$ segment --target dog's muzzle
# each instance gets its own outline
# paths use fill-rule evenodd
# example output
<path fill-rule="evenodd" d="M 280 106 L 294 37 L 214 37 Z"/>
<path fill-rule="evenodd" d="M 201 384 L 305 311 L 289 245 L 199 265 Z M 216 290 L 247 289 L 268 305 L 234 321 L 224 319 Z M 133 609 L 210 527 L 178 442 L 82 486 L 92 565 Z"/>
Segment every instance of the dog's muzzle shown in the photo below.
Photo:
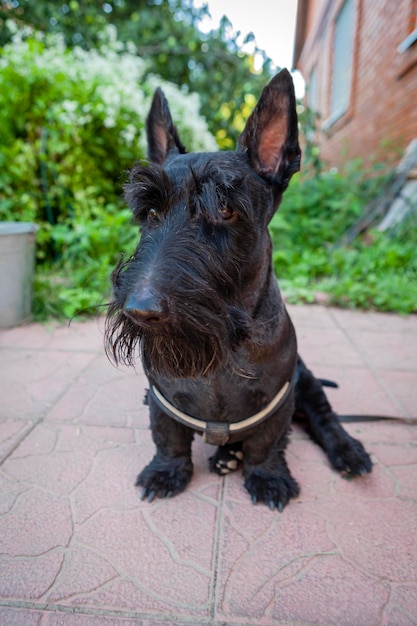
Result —
<path fill-rule="evenodd" d="M 259 424 L 267 419 L 285 403 L 294 385 L 294 379 L 285 382 L 276 395 L 268 404 L 264 409 L 250 417 L 234 423 L 210 421 L 204 421 L 189 415 L 183 412 L 170 403 L 155 386 L 151 385 L 149 391 L 153 399 L 160 409 L 165 413 L 177 421 L 201 433 L 205 442 L 214 445 L 226 445 L 232 436 L 239 434 Z"/>

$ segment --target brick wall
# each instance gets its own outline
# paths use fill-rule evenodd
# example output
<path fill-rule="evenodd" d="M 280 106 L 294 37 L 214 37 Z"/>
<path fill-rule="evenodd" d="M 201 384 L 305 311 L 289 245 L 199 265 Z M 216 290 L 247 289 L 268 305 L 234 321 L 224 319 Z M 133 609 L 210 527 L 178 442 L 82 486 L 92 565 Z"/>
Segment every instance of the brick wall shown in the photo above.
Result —
<path fill-rule="evenodd" d="M 324 2 L 303 2 L 305 10 L 321 12 L 306 19 L 307 25 L 302 48 L 295 65 L 302 73 L 307 83 L 312 69 L 316 68 L 321 131 L 316 135 L 324 159 L 335 165 L 340 165 L 348 159 L 360 157 L 366 162 L 384 161 L 390 163 L 398 161 L 401 154 L 411 140 L 417 136 L 417 41 L 402 55 L 396 48 L 417 24 L 414 20 L 417 12 L 417 0 L 354 0 L 356 21 L 351 94 L 348 110 L 335 122 L 329 123 L 334 28 L 336 18 L 343 4 L 343 0 L 328 0 Z"/>

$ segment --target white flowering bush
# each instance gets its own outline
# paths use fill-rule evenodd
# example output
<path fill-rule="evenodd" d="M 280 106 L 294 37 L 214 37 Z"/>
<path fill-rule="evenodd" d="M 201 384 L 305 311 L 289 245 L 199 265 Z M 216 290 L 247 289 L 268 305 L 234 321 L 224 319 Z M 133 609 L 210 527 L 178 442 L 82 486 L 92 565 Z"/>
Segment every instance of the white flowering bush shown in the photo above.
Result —
<path fill-rule="evenodd" d="M 144 81 L 145 62 L 137 56 L 131 44 L 126 47 L 118 42 L 112 29 L 108 26 L 106 39 L 100 50 L 66 49 L 62 38 L 18 31 L 12 43 L 4 47 L 0 61 L 0 149 L 2 193 L 0 200 L 0 216 L 39 219 L 48 204 L 54 210 L 56 221 L 65 214 L 69 197 L 74 208 L 80 195 L 101 201 L 104 195 L 111 202 L 120 192 L 119 178 L 123 170 L 134 161 L 145 156 L 144 122 L 155 87 L 161 84 L 167 95 L 182 138 L 190 150 L 216 150 L 216 144 L 209 132 L 205 120 L 198 114 L 199 103 L 197 94 L 184 94 L 174 85 L 153 76 Z M 66 198 L 62 206 L 56 201 Z"/>
<path fill-rule="evenodd" d="M 22 220 L 38 222 L 38 265 L 36 310 L 39 315 L 71 315 L 80 308 L 94 305 L 105 291 L 110 271 L 121 251 L 132 245 L 136 236 L 121 198 L 124 172 L 136 161 L 146 157 L 144 126 L 154 88 L 159 84 L 166 93 L 182 139 L 189 150 L 216 150 L 216 144 L 199 112 L 198 95 L 184 93 L 177 87 L 155 76 L 145 79 L 146 63 L 137 56 L 134 46 L 118 43 L 114 29 L 110 26 L 104 35 L 101 48 L 87 51 L 80 48 L 67 49 L 62 39 L 24 30 L 17 31 L 12 42 L 1 51 L 0 64 L 0 220 Z"/>

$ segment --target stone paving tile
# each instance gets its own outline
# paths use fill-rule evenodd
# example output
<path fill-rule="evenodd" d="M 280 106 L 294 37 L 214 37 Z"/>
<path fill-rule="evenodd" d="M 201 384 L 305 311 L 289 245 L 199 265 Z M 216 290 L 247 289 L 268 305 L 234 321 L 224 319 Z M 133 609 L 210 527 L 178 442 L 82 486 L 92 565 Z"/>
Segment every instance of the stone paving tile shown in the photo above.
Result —
<path fill-rule="evenodd" d="M 30 490 L 30 486 L 18 482 L 10 478 L 0 471 L 0 492 L 1 496 L 0 501 L 0 515 L 4 515 L 10 511 L 13 507 L 20 495 L 25 492 Z"/>
<path fill-rule="evenodd" d="M 332 314 L 333 309 L 321 307 L 323 306 L 314 305 L 302 307 L 295 305 L 286 304 L 287 310 L 291 318 L 297 333 L 306 327 L 308 328 L 333 329 L 338 328 L 338 324 L 333 315 Z"/>
<path fill-rule="evenodd" d="M 18 444 L 33 427 L 34 423 L 35 422 L 29 421 L 16 420 L 0 418 L 0 462 L 4 460 L 7 456 Z"/>
<path fill-rule="evenodd" d="M 80 613 L 73 615 L 60 612 L 57 614 L 46 614 L 42 622 L 41 626 L 145 626 L 145 623 L 141 620 L 134 619 L 127 617 L 111 617 L 103 615 L 98 616 L 81 614 Z"/>
<path fill-rule="evenodd" d="M 299 352 L 308 367 L 313 370 L 313 366 L 318 366 L 322 367 L 326 365 L 341 367 L 364 367 L 365 363 L 357 349 L 343 330 L 335 328 L 315 328 L 313 332 L 312 328 L 307 327 L 296 328 Z"/>
<path fill-rule="evenodd" d="M 78 352 L 51 351 L 45 352 L 26 349 L 17 350 L 9 348 L 0 350 L 0 388 L 2 400 L 0 407 L 0 419 L 38 419 L 44 416 L 47 411 L 74 380 L 80 377 L 83 371 L 96 356 L 89 352 Z"/>
<path fill-rule="evenodd" d="M 195 476 L 188 491 L 180 498 L 151 504 L 141 501 L 134 483 L 136 475 L 154 453 L 149 432 L 115 428 L 46 423 L 39 425 L 3 465 L 0 479 L 9 484 L 9 505 L 0 519 L 0 547 L 3 574 L 0 583 L 0 597 L 51 603 L 62 606 L 137 611 L 149 614 L 183 615 L 208 618 L 211 593 L 213 548 L 217 518 L 220 478 L 207 472 L 208 447 L 199 440 L 195 442 Z M 16 483 L 22 490 L 11 490 Z"/>
<path fill-rule="evenodd" d="M 277 581 L 276 601 L 270 612 L 271 619 L 283 623 L 334 624 L 338 626 L 350 626 L 358 624 L 379 624 L 381 617 L 381 609 L 389 599 L 390 587 L 388 583 L 382 580 L 377 580 L 359 571 L 341 556 L 337 554 L 320 555 L 308 560 L 291 576 L 286 579 Z"/>
<path fill-rule="evenodd" d="M 329 467 L 318 448 L 295 433 L 288 452 L 289 467 L 301 485 L 301 493 L 280 516 L 269 515 L 262 507 L 247 507 L 247 496 L 237 475 L 230 476 L 226 482 L 220 550 L 221 554 L 216 617 L 226 623 L 249 619 L 248 623 L 268 625 L 287 623 L 339 625 L 368 624 L 397 624 L 394 617 L 400 612 L 405 621 L 417 613 L 415 598 L 417 575 L 417 500 L 415 488 L 417 481 L 416 458 L 410 449 L 408 457 L 404 457 L 405 468 L 388 466 L 399 461 L 390 454 L 384 458 L 386 466 L 376 461 L 373 474 L 363 479 L 349 480 L 343 479 Z M 407 595 L 408 608 L 404 608 L 406 602 L 402 598 L 399 609 L 393 599 L 394 590 L 412 580 Z M 402 488 L 413 486 L 408 495 L 402 494 Z"/>
<path fill-rule="evenodd" d="M 89 365 L 82 376 L 75 385 L 70 386 L 53 407 L 46 417 L 47 421 L 102 425 L 148 427 L 148 409 L 143 403 L 147 382 L 140 366 L 135 370 L 121 367 L 117 368 L 111 365 L 104 354 L 99 354 Z"/>
<path fill-rule="evenodd" d="M 73 321 L 67 324 L 57 324 L 52 326 L 53 332 L 53 338 L 51 342 L 55 350 L 67 350 L 72 351 L 76 345 L 77 350 L 97 352 L 101 354 L 103 350 L 104 318 L 99 318 L 81 322 Z"/>
<path fill-rule="evenodd" d="M 417 334 L 417 315 L 411 315 L 406 317 L 390 313 L 381 313 L 356 311 L 345 309 L 329 308 L 328 312 L 333 321 L 336 322 L 337 326 L 349 332 L 353 330 L 355 331 L 386 332 L 409 333 Z M 320 317 L 321 310 L 319 307 L 318 316 Z"/>
<path fill-rule="evenodd" d="M 417 622 L 417 585 L 406 584 L 408 585 L 399 585 L 394 589 L 393 594 L 389 608 L 387 612 L 387 619 L 386 623 L 398 626 L 414 626 Z"/>
<path fill-rule="evenodd" d="M 17 608 L 5 607 L 0 606 L 0 624 L 7 626 L 39 626 L 43 615 L 41 611 L 26 609 L 22 608 L 22 609 Z"/>
<path fill-rule="evenodd" d="M 135 626 L 200 626 L 205 623 L 212 624 L 212 622 L 206 621 L 201 621 L 197 622 L 192 620 L 183 621 L 178 619 L 174 620 L 176 621 L 139 619 L 136 614 L 135 617 L 125 617 L 113 615 L 112 616 L 100 614 L 100 616 L 88 615 L 81 613 L 72 614 L 66 613 L 61 611 L 52 613 L 52 611 L 41 613 L 42 619 L 40 626 Z M 22 622 L 12 622 L 10 626 L 22 626 Z M 39 624 L 37 622 L 28 622 L 29 626 L 33 623 Z"/>
<path fill-rule="evenodd" d="M 0 347 L 35 349 L 48 350 L 53 346 L 53 350 L 102 351 L 104 322 L 101 317 L 96 320 L 91 320 L 83 322 L 61 323 L 54 322 L 42 324 L 36 323 L 30 325 L 30 332 L 28 332 L 28 326 L 20 326 L 4 330 L 0 330 Z"/>
<path fill-rule="evenodd" d="M 72 524 L 69 500 L 45 492 L 39 489 L 31 489 L 20 494 L 10 511 L 3 515 L 0 520 L 0 553 L 12 558 L 16 556 L 25 558 L 42 556 L 51 551 L 59 552 L 67 545 L 72 533 Z M 3 584 L 8 584 L 8 580 L 3 580 Z M 18 567 L 21 560 L 16 562 Z"/>
<path fill-rule="evenodd" d="M 350 331 L 349 336 L 367 364 L 377 369 L 412 370 L 417 372 L 417 332 L 409 332 L 405 333 L 399 332 L 387 332 L 379 333 L 368 331 Z"/>
<path fill-rule="evenodd" d="M 0 624 L 7 626 L 108 626 L 147 626 L 147 622 L 127 617 L 121 617 L 101 615 L 88 615 L 80 613 L 73 614 L 60 611 L 41 611 L 19 608 L 0 607 Z M 160 622 L 152 622 L 153 626 L 163 626 Z"/>
<path fill-rule="evenodd" d="M 277 626 L 283 624 L 334 626 L 403 626 L 417 623 L 417 426 L 398 421 L 345 424 L 347 431 L 365 441 L 375 463 L 372 475 L 348 481 L 332 470 L 323 452 L 295 424 L 287 455 L 289 466 L 301 486 L 300 496 L 291 502 L 282 515 L 251 504 L 240 471 L 224 478 L 208 473 L 207 460 L 214 449 L 197 437 L 193 445 L 194 476 L 187 491 L 173 500 L 142 502 L 134 483 L 137 474 L 155 453 L 148 427 L 148 411 L 141 403 L 146 382 L 142 372 L 113 368 L 103 355 L 101 320 L 47 328 L 37 325 L 0 332 L 1 392 L 7 399 L 0 409 L 3 461 L 0 470 L 0 625 L 77 626 L 115 625 L 168 626 L 183 624 L 219 626 Z M 327 391 L 336 410 L 347 413 L 382 413 L 398 416 L 415 415 L 414 354 L 406 345 L 414 346 L 415 318 L 345 312 L 319 307 L 291 307 L 303 348 L 303 355 L 317 376 L 338 380 L 340 389 Z M 401 337 L 388 343 L 388 350 L 404 352 L 404 360 L 396 356 L 395 368 L 386 368 L 387 358 L 377 358 L 389 334 Z"/>
<path fill-rule="evenodd" d="M 385 497 L 378 500 L 362 498 L 358 503 L 358 496 L 344 493 L 322 502 L 322 509 L 328 520 L 327 531 L 331 539 L 336 543 L 341 555 L 359 570 L 372 577 L 399 583 L 404 583 L 417 578 L 417 562 L 416 558 L 417 542 L 417 521 L 415 501 Z"/>
<path fill-rule="evenodd" d="M 380 381 L 377 375 L 365 367 L 342 367 L 338 365 L 328 365 L 321 364 L 310 368 L 317 377 L 333 380 L 338 384 L 338 389 L 326 388 L 326 393 L 335 411 L 342 415 L 385 415 L 395 417 L 404 417 L 408 414 L 396 397 L 389 393 Z"/>
<path fill-rule="evenodd" d="M 34 323 L 29 326 L 23 325 L 12 328 L 0 330 L 0 348 L 12 348 L 16 349 L 24 347 L 30 349 L 45 349 L 54 339 L 54 333 L 56 328 L 56 324 L 44 324 Z"/>
<path fill-rule="evenodd" d="M 385 387 L 390 390 L 390 393 L 396 397 L 398 403 L 403 409 L 403 415 L 413 417 L 417 417 L 417 371 L 398 371 L 387 369 L 378 371 L 378 378 Z"/>

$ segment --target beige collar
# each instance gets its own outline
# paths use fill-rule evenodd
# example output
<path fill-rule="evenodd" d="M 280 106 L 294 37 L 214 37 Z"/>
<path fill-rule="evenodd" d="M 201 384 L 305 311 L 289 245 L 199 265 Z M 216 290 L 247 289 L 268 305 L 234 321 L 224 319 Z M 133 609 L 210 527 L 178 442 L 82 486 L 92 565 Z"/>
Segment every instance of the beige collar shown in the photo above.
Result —
<path fill-rule="evenodd" d="M 254 415 L 250 417 L 235 423 L 204 421 L 189 415 L 183 412 L 170 403 L 155 386 L 150 385 L 150 394 L 156 403 L 162 411 L 177 421 L 203 434 L 203 440 L 210 444 L 217 445 L 225 445 L 231 436 L 242 432 L 260 423 L 265 420 L 283 404 L 287 397 L 292 386 L 292 381 L 286 381 L 274 398 L 270 401 L 266 407 Z"/>

